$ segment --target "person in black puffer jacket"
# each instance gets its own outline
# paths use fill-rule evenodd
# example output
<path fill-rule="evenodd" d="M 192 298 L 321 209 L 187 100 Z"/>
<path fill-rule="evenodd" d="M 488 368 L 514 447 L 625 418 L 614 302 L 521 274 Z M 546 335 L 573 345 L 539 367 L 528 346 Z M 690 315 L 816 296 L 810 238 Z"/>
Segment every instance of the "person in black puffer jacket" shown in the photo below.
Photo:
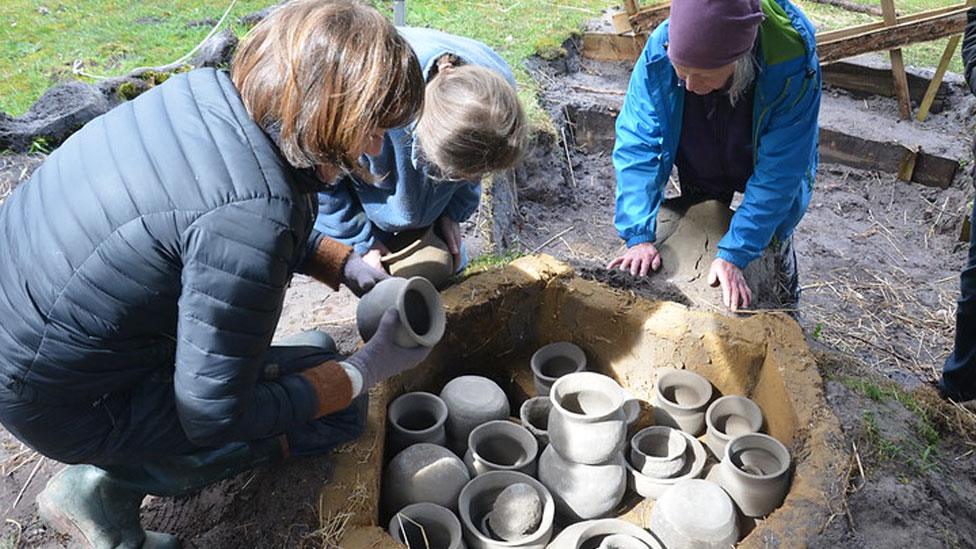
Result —
<path fill-rule="evenodd" d="M 960 277 L 961 295 L 957 307 L 955 344 L 952 352 L 945 361 L 942 378 L 939 382 L 939 389 L 943 397 L 962 402 L 976 399 L 976 208 L 971 216 L 970 246 L 967 265 L 963 270 Z M 962 53 L 965 75 L 971 91 L 976 95 L 976 8 L 971 8 L 968 12 L 968 20 L 964 35 Z M 976 141 L 973 142 L 973 155 L 976 160 Z M 974 178 L 976 178 L 976 165 L 974 165 Z"/>
<path fill-rule="evenodd" d="M 416 56 L 387 20 L 369 5 L 339 0 L 295 0 L 278 9 L 251 31 L 234 58 L 231 73 L 204 68 L 180 75 L 89 123 L 64 143 L 0 208 L 0 403 L 0 422 L 15 436 L 47 457 L 71 464 L 53 478 L 37 500 L 41 516 L 55 527 L 97 547 L 176 546 L 175 536 L 144 532 L 139 523 L 139 506 L 145 494 L 180 495 L 236 473 L 292 455 L 321 454 L 363 432 L 366 392 L 371 385 L 420 363 L 427 351 L 400 348 L 392 341 L 398 318 L 389 310 L 374 338 L 345 360 L 327 335 L 311 331 L 288 345 L 271 346 L 292 273 L 304 272 L 337 289 L 341 282 L 360 295 L 387 276 L 367 266 L 352 250 L 315 232 L 316 194 L 341 173 L 360 171 L 357 158 L 380 147 L 385 129 L 408 124 L 421 107 L 424 83 Z"/>

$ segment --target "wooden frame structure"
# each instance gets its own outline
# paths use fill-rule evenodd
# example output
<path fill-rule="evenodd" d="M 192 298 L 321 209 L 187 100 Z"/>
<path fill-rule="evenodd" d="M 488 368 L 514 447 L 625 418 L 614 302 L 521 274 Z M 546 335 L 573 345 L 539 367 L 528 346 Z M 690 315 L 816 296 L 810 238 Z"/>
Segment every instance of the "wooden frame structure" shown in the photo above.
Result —
<path fill-rule="evenodd" d="M 947 67 L 959 43 L 959 36 L 965 29 L 967 9 L 976 4 L 976 0 L 903 16 L 896 15 L 894 0 L 880 0 L 885 20 L 817 34 L 817 48 L 821 62 L 825 64 L 869 52 L 890 51 L 896 93 L 903 118 L 911 118 L 911 102 L 908 83 L 900 48 L 911 44 L 952 37 L 937 68 L 936 73 L 919 107 L 918 117 L 920 121 L 925 119 L 940 86 Z M 613 15 L 614 33 L 585 33 L 583 37 L 583 55 L 588 58 L 609 61 L 636 60 L 646 41 L 646 35 L 670 15 L 670 2 L 657 3 L 646 7 L 639 7 L 636 0 L 624 0 L 624 11 Z"/>

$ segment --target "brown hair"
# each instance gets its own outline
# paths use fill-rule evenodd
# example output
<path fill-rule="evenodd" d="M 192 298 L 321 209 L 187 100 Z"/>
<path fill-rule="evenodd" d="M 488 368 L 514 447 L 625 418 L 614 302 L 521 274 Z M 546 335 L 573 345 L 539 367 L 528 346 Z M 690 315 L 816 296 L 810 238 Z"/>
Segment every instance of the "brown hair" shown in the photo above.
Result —
<path fill-rule="evenodd" d="M 439 168 L 440 172 L 448 178 L 471 179 L 486 173 L 511 168 L 520 158 L 528 141 L 525 115 L 513 86 L 497 72 L 481 66 L 464 65 L 436 75 L 426 88 L 424 109 L 416 129 L 416 137 L 425 157 Z"/>
<path fill-rule="evenodd" d="M 424 81 L 416 56 L 389 21 L 375 9 L 357 1 L 343 0 L 293 0 L 278 8 L 251 30 L 237 51 L 232 63 L 231 76 L 250 115 L 262 127 L 280 132 L 279 148 L 289 163 L 299 169 L 329 164 L 357 172 L 359 150 L 375 130 L 402 126 L 411 121 L 422 105 Z"/>

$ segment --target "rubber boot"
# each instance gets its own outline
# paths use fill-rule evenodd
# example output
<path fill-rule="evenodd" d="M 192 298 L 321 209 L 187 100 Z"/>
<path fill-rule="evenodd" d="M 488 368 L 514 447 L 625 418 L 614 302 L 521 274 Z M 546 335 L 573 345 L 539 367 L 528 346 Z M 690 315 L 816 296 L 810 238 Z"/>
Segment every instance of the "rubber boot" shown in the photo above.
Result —
<path fill-rule="evenodd" d="M 59 532 L 71 535 L 74 539 L 85 542 L 94 549 L 162 549 L 177 548 L 181 545 L 176 537 L 168 534 L 146 531 L 141 527 L 139 512 L 145 493 L 134 490 L 114 480 L 107 471 L 91 465 L 70 465 L 52 477 L 37 498 L 38 507 L 41 518 Z"/>

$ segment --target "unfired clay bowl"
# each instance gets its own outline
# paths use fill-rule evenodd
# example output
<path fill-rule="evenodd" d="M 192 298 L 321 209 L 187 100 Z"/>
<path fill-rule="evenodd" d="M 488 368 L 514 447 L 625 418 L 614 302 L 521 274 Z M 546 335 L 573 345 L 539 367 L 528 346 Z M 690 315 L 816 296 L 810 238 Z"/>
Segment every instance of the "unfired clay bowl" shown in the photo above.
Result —
<path fill-rule="evenodd" d="M 525 401 L 520 408 L 520 422 L 527 430 L 535 436 L 539 444 L 541 450 L 549 443 L 548 428 L 548 422 L 551 409 L 551 402 L 548 397 L 533 397 Z"/>
<path fill-rule="evenodd" d="M 674 476 L 685 466 L 685 452 L 688 444 L 686 438 L 677 430 L 664 426 L 653 426 L 641 430 L 632 437 L 630 443 L 630 461 L 634 468 L 646 476 L 654 478 L 669 478 Z"/>
<path fill-rule="evenodd" d="M 733 546 L 738 540 L 739 531 L 736 511 L 731 499 L 720 486 L 706 480 L 693 479 L 680 481 L 658 499 L 651 511 L 650 528 L 667 549 L 726 549 Z"/>
<path fill-rule="evenodd" d="M 544 549 L 550 541 L 552 535 L 555 515 L 555 505 L 552 495 L 539 481 L 522 473 L 511 471 L 491 471 L 475 478 L 463 488 L 458 499 L 459 515 L 467 544 L 472 549 L 502 549 L 511 548 Z M 542 518 L 536 531 L 515 542 L 511 542 L 494 539 L 482 532 L 482 526 L 487 515 L 493 511 L 499 495 L 508 487 L 522 482 L 534 488 L 543 502 Z"/>
<path fill-rule="evenodd" d="M 763 416 L 760 408 L 755 402 L 745 397 L 733 395 L 728 395 L 715 400 L 708 408 L 706 412 L 706 432 L 705 443 L 716 457 L 721 460 L 724 456 L 725 447 L 730 439 L 740 435 L 759 432 L 763 422 Z"/>
<path fill-rule="evenodd" d="M 476 476 L 494 470 L 518 471 L 534 477 L 536 472 L 536 460 L 538 453 L 538 443 L 529 431 L 520 425 L 506 420 L 494 420 L 482 424 L 471 431 L 464 460 L 472 476 Z"/>
<path fill-rule="evenodd" d="M 380 259 L 392 276 L 408 278 L 416 276 L 422 277 L 428 280 L 437 288 L 445 287 L 454 273 L 454 259 L 445 242 L 430 228 L 400 233 L 386 245 L 392 251 Z"/>
<path fill-rule="evenodd" d="M 629 462 L 625 463 L 627 471 L 629 488 L 643 497 L 648 499 L 655 500 L 659 498 L 669 489 L 680 481 L 697 478 L 701 476 L 707 461 L 708 453 L 700 441 L 687 433 L 679 431 L 686 440 L 687 444 L 685 452 L 685 465 L 674 477 L 665 479 L 654 478 L 643 475 L 632 466 Z"/>
<path fill-rule="evenodd" d="M 390 521 L 387 532 L 399 543 L 411 547 L 429 547 L 433 549 L 465 549 L 460 522 L 453 512 L 441 506 L 430 503 L 416 503 L 407 506 L 396 513 Z"/>
<path fill-rule="evenodd" d="M 400 322 L 394 338 L 397 345 L 406 348 L 411 348 L 419 346 L 432 347 L 439 342 L 445 331 L 446 319 L 440 294 L 428 280 L 420 277 L 414 277 L 409 279 L 393 277 L 380 282 L 361 298 L 357 307 L 357 328 L 363 341 L 368 341 L 377 331 L 381 318 L 388 309 L 396 308 Z"/>
<path fill-rule="evenodd" d="M 565 375 L 585 370 L 587 362 L 585 353 L 575 344 L 568 342 L 556 342 L 544 346 L 534 353 L 530 361 L 530 366 L 533 373 L 534 385 L 537 396 L 547 396 L 553 383 L 559 378 Z"/>
<path fill-rule="evenodd" d="M 426 442 L 443 446 L 446 445 L 446 437 L 445 424 L 448 414 L 447 406 L 438 396 L 425 392 L 410 392 L 397 397 L 388 407 L 388 417 L 389 429 L 388 433 L 389 447 L 388 452 L 392 455 L 415 443 Z"/>
<path fill-rule="evenodd" d="M 682 430 L 698 437 L 704 432 L 705 422 L 705 411 L 712 394 L 712 387 L 710 382 L 699 374 L 686 370 L 668 370 L 660 375 L 655 386 L 653 403 L 656 423 Z"/>
<path fill-rule="evenodd" d="M 573 549 L 606 548 L 608 544 L 615 549 L 635 547 L 641 547 L 645 549 L 666 549 L 655 538 L 651 533 L 631 523 L 618 519 L 608 518 L 579 522 L 565 528 L 546 549 Z M 622 541 L 621 537 L 628 538 Z"/>
<path fill-rule="evenodd" d="M 709 477 L 722 486 L 746 517 L 764 517 L 781 505 L 789 489 L 790 483 L 791 458 L 789 452 L 784 445 L 774 438 L 764 434 L 754 433 L 740 436 L 733 439 L 727 444 L 723 461 L 710 472 Z"/>

